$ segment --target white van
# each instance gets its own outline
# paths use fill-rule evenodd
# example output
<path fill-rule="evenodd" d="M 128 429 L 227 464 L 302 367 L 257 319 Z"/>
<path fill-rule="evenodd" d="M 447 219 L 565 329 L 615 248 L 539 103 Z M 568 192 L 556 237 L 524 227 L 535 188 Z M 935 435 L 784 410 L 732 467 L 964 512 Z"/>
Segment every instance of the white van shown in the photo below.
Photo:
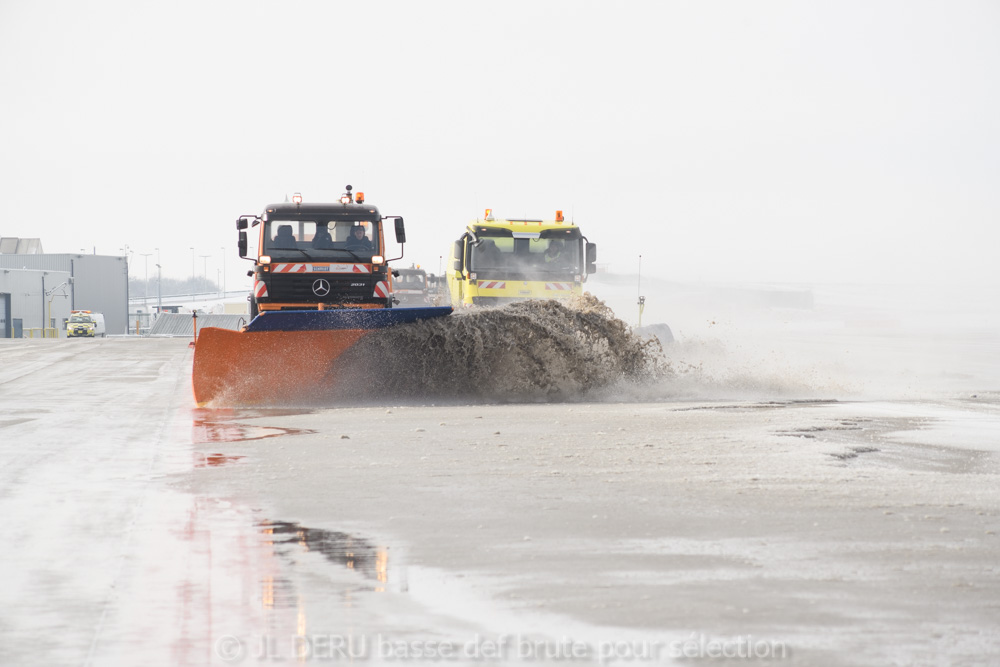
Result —
<path fill-rule="evenodd" d="M 78 310 L 76 311 L 71 311 L 71 315 L 66 324 L 67 337 L 106 337 L 105 319 L 102 313 L 94 313 L 88 310 Z"/>

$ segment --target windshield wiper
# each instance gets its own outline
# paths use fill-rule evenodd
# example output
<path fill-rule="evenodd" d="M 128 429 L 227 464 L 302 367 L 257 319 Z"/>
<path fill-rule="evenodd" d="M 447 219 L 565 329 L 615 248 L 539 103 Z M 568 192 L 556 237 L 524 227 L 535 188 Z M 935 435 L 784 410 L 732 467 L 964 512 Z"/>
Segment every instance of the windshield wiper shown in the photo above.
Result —
<path fill-rule="evenodd" d="M 356 254 L 351 250 L 344 248 L 338 250 L 344 252 L 349 254 L 357 260 L 362 262 L 366 261 L 371 262 L 371 256 L 366 260 L 360 256 Z"/>
<path fill-rule="evenodd" d="M 309 258 L 310 256 L 307 251 L 300 248 L 274 248 L 269 252 L 274 253 L 274 251 L 281 251 L 292 250 L 300 252 L 306 257 Z"/>

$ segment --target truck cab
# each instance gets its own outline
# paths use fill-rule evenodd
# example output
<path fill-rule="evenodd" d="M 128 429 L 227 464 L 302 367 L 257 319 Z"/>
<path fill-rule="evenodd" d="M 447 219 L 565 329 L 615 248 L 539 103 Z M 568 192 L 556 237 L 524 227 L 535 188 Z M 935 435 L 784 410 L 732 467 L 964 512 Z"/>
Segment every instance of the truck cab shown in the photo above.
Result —
<path fill-rule="evenodd" d="M 411 266 L 410 268 L 398 269 L 394 270 L 393 293 L 398 306 L 407 307 L 419 307 L 431 305 L 428 276 L 425 270 L 417 266 Z"/>
<path fill-rule="evenodd" d="M 506 219 L 494 218 L 491 209 L 487 209 L 484 218 L 469 224 L 461 237 L 452 245 L 447 276 L 452 306 L 497 305 L 528 299 L 560 299 L 582 294 L 582 286 L 588 275 L 596 270 L 596 245 L 588 242 L 577 225 L 565 220 L 560 210 L 552 220 Z"/>
<path fill-rule="evenodd" d="M 392 274 L 385 256 L 384 220 L 394 218 L 396 242 L 405 243 L 403 220 L 398 216 L 383 217 L 376 207 L 365 203 L 363 193 L 353 194 L 350 185 L 338 203 L 304 203 L 298 193 L 289 202 L 268 205 L 262 214 L 241 216 L 237 221 L 240 256 L 255 262 L 249 274 L 253 279 L 252 291 L 249 297 L 251 318 L 264 311 L 297 310 L 321 310 L 335 308 L 392 308 Z M 250 254 L 248 228 L 256 228 L 254 252 Z"/>

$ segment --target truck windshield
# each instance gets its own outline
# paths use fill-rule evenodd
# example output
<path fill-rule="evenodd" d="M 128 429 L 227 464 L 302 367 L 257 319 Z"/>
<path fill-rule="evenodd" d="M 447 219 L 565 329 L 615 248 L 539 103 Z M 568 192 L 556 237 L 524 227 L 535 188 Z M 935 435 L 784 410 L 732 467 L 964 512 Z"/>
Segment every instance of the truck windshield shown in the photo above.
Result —
<path fill-rule="evenodd" d="M 369 220 L 286 220 L 272 219 L 264 223 L 264 253 L 274 259 L 301 262 L 311 259 L 323 261 L 369 261 L 379 250 L 378 224 Z"/>
<path fill-rule="evenodd" d="M 426 274 L 422 273 L 413 273 L 400 270 L 400 275 L 393 281 L 402 287 L 406 287 L 411 289 L 416 288 L 422 288 L 425 286 L 426 278 Z"/>
<path fill-rule="evenodd" d="M 580 239 L 543 238 L 480 237 L 478 244 L 472 243 L 470 262 L 471 270 L 494 277 L 503 277 L 507 278 L 541 276 L 545 277 L 574 275 L 581 273 L 580 248 Z"/>

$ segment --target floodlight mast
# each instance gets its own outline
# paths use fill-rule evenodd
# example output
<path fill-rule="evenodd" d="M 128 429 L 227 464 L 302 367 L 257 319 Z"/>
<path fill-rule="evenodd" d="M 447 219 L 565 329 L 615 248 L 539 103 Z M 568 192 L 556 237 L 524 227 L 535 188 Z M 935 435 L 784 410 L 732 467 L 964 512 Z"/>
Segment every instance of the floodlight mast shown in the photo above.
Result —
<path fill-rule="evenodd" d="M 641 321 L 645 302 L 645 298 L 641 293 L 641 253 L 638 257 L 637 291 L 638 300 L 637 304 L 639 307 L 638 328 L 642 327 Z"/>

